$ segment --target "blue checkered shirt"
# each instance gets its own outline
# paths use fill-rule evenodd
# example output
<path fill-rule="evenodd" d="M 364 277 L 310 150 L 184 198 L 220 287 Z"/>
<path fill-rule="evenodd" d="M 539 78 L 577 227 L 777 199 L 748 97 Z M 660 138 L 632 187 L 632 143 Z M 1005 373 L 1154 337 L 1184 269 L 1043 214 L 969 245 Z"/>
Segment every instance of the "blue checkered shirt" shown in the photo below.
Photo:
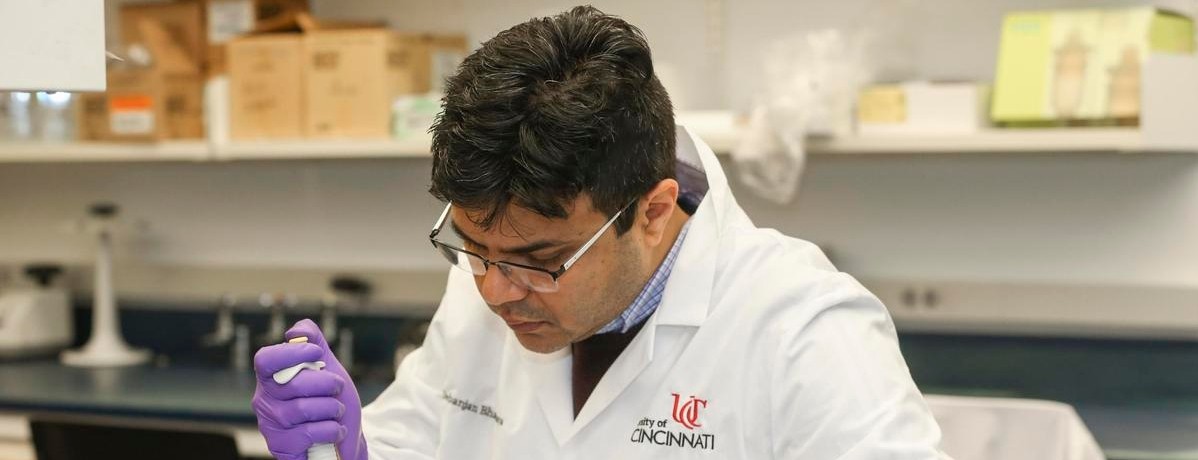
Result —
<path fill-rule="evenodd" d="M 689 219 L 680 232 L 669 252 L 642 290 L 626 310 L 596 333 L 601 334 L 615 332 L 623 333 L 640 323 L 653 313 L 660 304 L 666 283 L 670 275 L 683 241 L 689 229 L 690 222 Z"/>

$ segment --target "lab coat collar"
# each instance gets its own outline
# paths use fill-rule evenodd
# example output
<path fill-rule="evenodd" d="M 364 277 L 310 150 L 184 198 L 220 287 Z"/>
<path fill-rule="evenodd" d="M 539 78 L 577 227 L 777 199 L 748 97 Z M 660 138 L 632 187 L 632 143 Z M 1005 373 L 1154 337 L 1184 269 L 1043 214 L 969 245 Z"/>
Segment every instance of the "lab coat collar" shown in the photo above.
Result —
<path fill-rule="evenodd" d="M 691 218 L 691 224 L 663 293 L 662 301 L 654 318 L 659 326 L 687 326 L 696 327 L 702 324 L 708 313 L 717 265 L 719 240 L 730 220 L 740 213 L 731 194 L 724 172 L 711 148 L 685 128 L 679 125 L 677 141 L 678 160 L 700 168 L 705 172 L 708 183 L 708 192 Z"/>

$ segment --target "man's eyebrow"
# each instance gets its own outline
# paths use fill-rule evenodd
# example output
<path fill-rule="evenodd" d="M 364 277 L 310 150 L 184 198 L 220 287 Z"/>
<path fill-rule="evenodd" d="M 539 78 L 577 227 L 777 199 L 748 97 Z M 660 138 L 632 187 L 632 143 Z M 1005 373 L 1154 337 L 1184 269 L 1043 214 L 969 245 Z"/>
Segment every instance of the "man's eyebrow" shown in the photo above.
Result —
<path fill-rule="evenodd" d="M 553 240 L 542 240 L 533 242 L 528 244 L 512 248 L 498 250 L 499 253 L 510 254 L 527 254 L 548 248 L 565 244 L 564 242 Z M 461 231 L 459 227 L 451 219 L 450 225 L 455 234 L 468 244 L 485 249 L 489 249 L 486 246 L 479 243 Z"/>
<path fill-rule="evenodd" d="M 456 235 L 467 243 L 474 246 L 481 247 L 485 248 L 486 247 L 478 243 L 464 233 L 460 229 L 452 219 L 450 219 L 450 225 L 453 231 Z"/>

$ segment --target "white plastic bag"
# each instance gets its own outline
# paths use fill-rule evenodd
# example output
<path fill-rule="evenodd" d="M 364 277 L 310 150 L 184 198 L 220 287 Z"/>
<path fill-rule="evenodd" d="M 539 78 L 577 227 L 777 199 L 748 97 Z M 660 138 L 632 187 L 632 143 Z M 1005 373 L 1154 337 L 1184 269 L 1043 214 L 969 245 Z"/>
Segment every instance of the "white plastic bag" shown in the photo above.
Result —
<path fill-rule="evenodd" d="M 796 193 L 805 163 L 805 137 L 811 133 L 842 136 L 851 133 L 853 100 L 859 87 L 869 80 L 871 74 L 864 55 L 868 36 L 864 31 L 850 34 L 834 29 L 825 29 L 782 40 L 770 46 L 764 58 L 763 89 L 752 110 L 748 127 L 732 154 L 737 165 L 739 178 L 754 192 L 777 203 L 788 203 Z"/>

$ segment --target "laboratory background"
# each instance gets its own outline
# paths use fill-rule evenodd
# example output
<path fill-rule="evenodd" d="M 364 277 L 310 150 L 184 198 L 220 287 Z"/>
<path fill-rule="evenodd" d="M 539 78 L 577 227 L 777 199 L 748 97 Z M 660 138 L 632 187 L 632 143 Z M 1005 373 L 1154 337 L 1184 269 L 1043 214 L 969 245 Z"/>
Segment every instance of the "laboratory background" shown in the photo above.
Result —
<path fill-rule="evenodd" d="M 655 70 L 674 103 L 676 118 L 716 150 L 738 200 L 756 224 L 813 242 L 884 301 L 893 317 L 908 367 L 944 430 L 944 450 L 956 459 L 1198 459 L 1198 169 L 1198 57 L 1195 53 L 1195 1 L 867 0 L 596 0 L 593 5 L 641 27 L 652 47 Z M 397 362 L 418 345 L 443 292 L 447 268 L 426 238 L 443 205 L 429 195 L 429 127 L 439 109 L 442 81 L 473 48 L 513 24 L 565 11 L 576 3 L 548 0 L 225 0 L 0 2 L 0 460 L 114 458 L 96 452 L 189 450 L 213 459 L 270 458 L 251 409 L 253 353 L 304 316 L 318 322 L 367 403 L 392 380 Z"/>

